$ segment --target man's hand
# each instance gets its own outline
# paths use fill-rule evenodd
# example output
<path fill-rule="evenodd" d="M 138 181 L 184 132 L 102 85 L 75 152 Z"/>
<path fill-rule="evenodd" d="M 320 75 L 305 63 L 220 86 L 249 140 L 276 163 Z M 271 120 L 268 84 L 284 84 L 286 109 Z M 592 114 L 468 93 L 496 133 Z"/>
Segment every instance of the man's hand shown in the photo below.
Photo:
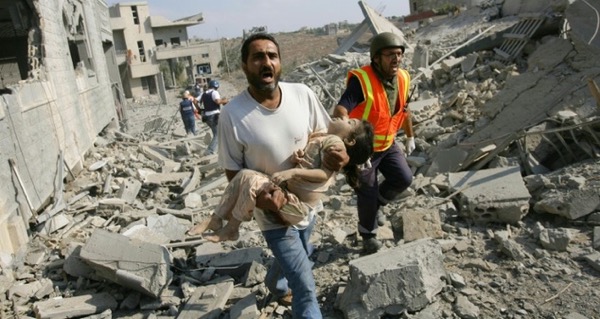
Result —
<path fill-rule="evenodd" d="M 264 210 L 268 210 L 273 212 L 277 212 L 287 203 L 287 199 L 284 192 L 281 189 L 281 188 L 273 184 L 269 184 L 268 186 L 264 187 L 262 191 L 257 195 L 256 202 L 256 207 Z"/>
<path fill-rule="evenodd" d="M 304 164 L 308 165 L 311 163 L 308 163 L 304 157 L 304 151 L 301 149 L 297 149 L 292 155 L 290 160 L 292 164 L 296 165 L 299 164 Z"/>
<path fill-rule="evenodd" d="M 332 171 L 337 171 L 341 170 L 344 166 L 348 164 L 349 160 L 349 157 L 345 149 L 341 146 L 334 145 L 329 147 L 325 151 L 323 162 L 324 167 Z"/>

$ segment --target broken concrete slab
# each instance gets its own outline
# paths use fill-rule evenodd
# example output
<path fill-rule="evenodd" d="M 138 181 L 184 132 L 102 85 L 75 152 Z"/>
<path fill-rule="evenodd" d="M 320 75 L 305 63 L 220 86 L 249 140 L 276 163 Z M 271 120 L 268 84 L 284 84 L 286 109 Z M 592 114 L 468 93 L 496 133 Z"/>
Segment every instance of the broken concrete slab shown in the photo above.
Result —
<path fill-rule="evenodd" d="M 192 226 L 191 222 L 185 219 L 181 219 L 169 214 L 164 215 L 151 215 L 146 218 L 147 226 L 150 230 L 163 235 L 170 239 L 172 241 L 180 241 L 184 239 L 186 231 Z"/>
<path fill-rule="evenodd" d="M 243 319 L 252 319 L 257 318 L 260 314 L 257 307 L 257 299 L 255 294 L 253 292 L 247 296 L 241 299 L 230 307 L 229 314 L 230 318 Z"/>
<path fill-rule="evenodd" d="M 385 308 L 390 306 L 397 305 L 410 312 L 414 312 L 425 308 L 442 289 L 445 285 L 443 278 L 447 277 L 443 262 L 444 257 L 440 246 L 431 239 L 422 239 L 407 244 L 350 261 L 350 278 L 339 303 L 339 309 L 343 311 L 346 318 L 378 318 L 385 313 Z"/>
<path fill-rule="evenodd" d="M 34 310 L 37 319 L 65 318 L 70 318 L 101 313 L 108 309 L 115 310 L 117 307 L 117 302 L 111 294 L 106 292 L 95 294 L 90 294 L 66 298 L 57 298 L 41 301 L 34 303 Z"/>
<path fill-rule="evenodd" d="M 198 167 L 194 167 L 192 175 L 188 179 L 184 180 L 182 184 L 183 190 L 180 195 L 184 195 L 189 193 L 193 191 L 197 186 L 201 179 L 200 169 L 199 171 Z"/>
<path fill-rule="evenodd" d="M 209 261 L 208 265 L 217 269 L 217 273 L 229 275 L 233 277 L 242 278 L 247 272 L 253 262 L 262 262 L 263 248 L 259 247 L 249 247 L 251 248 L 236 249 L 225 254 L 216 256 Z"/>
<path fill-rule="evenodd" d="M 98 276 L 132 289 L 157 298 L 163 289 L 171 282 L 172 278 L 170 254 L 166 248 L 162 246 L 129 238 L 123 235 L 109 232 L 101 229 L 95 229 L 85 246 L 81 250 L 80 257 L 93 268 Z"/>
<path fill-rule="evenodd" d="M 122 199 L 129 204 L 133 204 L 142 186 L 141 182 L 133 178 L 128 178 L 123 180 L 117 193 L 117 197 Z"/>
<path fill-rule="evenodd" d="M 207 242 L 199 245 L 195 247 L 195 261 L 196 265 L 200 267 L 203 266 L 207 266 L 211 260 L 219 256 L 227 253 L 227 252 L 220 243 Z"/>
<path fill-rule="evenodd" d="M 240 282 L 246 287 L 251 287 L 263 282 L 264 279 L 267 272 L 267 268 L 261 263 L 256 261 L 252 261 L 249 268 L 246 272 Z"/>
<path fill-rule="evenodd" d="M 594 211 L 600 204 L 600 196 L 597 192 L 597 190 L 588 188 L 589 189 L 577 190 L 549 190 L 543 194 L 541 199 L 534 204 L 533 210 L 540 213 L 549 213 L 563 216 L 569 219 L 573 220 L 587 215 Z"/>
<path fill-rule="evenodd" d="M 171 239 L 161 232 L 157 232 L 145 225 L 138 224 L 128 228 L 121 234 L 130 238 L 147 242 L 159 245 L 165 245 L 171 242 Z"/>
<path fill-rule="evenodd" d="M 499 168 L 453 173 L 449 173 L 449 179 L 450 189 L 454 192 L 460 192 L 459 198 L 460 206 L 459 213 L 463 216 L 470 218 L 477 222 L 503 222 L 513 224 L 518 222 L 528 213 L 529 207 L 530 194 L 524 183 L 519 165 L 511 167 Z"/>
<path fill-rule="evenodd" d="M 33 281 L 31 282 L 17 282 L 12 285 L 8 291 L 7 296 L 9 299 L 20 298 L 28 299 L 34 296 L 39 289 L 42 288 L 42 283 L 39 281 Z"/>
<path fill-rule="evenodd" d="M 68 274 L 75 277 L 95 278 L 94 271 L 95 270 L 82 260 L 80 256 L 81 250 L 84 244 L 75 242 L 70 242 L 66 248 L 65 261 L 63 266 L 63 270 Z"/>
<path fill-rule="evenodd" d="M 440 150 L 437 154 L 433 159 L 431 164 L 427 170 L 426 175 L 432 177 L 440 173 L 455 172 L 459 170 L 462 166 L 465 160 L 469 155 L 466 151 L 459 148 L 452 148 L 450 149 Z"/>
<path fill-rule="evenodd" d="M 181 184 L 187 179 L 189 179 L 192 174 L 191 172 L 172 172 L 170 173 L 151 173 L 146 175 L 143 179 L 144 183 L 150 183 L 163 185 L 176 185 Z"/>
<path fill-rule="evenodd" d="M 233 290 L 234 286 L 233 280 L 229 280 L 219 283 L 198 287 L 194 290 L 193 294 L 188 299 L 177 317 L 179 319 L 196 319 L 200 318 L 205 319 L 218 319 L 223 310 L 228 299 Z"/>

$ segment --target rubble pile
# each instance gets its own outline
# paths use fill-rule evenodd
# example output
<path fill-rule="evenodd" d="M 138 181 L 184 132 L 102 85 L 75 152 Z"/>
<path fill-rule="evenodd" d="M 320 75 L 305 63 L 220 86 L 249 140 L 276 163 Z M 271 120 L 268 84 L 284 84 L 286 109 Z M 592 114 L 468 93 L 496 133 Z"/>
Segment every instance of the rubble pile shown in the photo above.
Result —
<path fill-rule="evenodd" d="M 400 199 L 382 208 L 388 220 L 377 235 L 386 245 L 378 254 L 361 256 L 357 226 L 356 197 L 341 175 L 328 192 L 312 238 L 316 250 L 312 257 L 322 313 L 328 318 L 600 318 L 600 162 L 600 138 L 599 103 L 590 92 L 587 79 L 599 80 L 600 59 L 591 59 L 584 45 L 560 38 L 557 34 L 540 38 L 527 58 L 510 64 L 496 59 L 493 50 L 482 50 L 459 56 L 449 56 L 426 68 L 411 68 L 412 52 L 407 52 L 404 62 L 413 75 L 415 92 L 410 103 L 418 148 L 408 158 L 416 179 Z M 16 258 L 13 269 L 2 269 L 0 276 L 0 317 L 67 318 L 290 318 L 289 308 L 273 299 L 262 282 L 273 259 L 254 221 L 242 224 L 238 241 L 214 243 L 185 235 L 192 224 L 209 216 L 217 205 L 227 181 L 214 156 L 200 156 L 210 141 L 209 129 L 199 122 L 199 136 L 185 136 L 177 110 L 177 91 L 166 105 L 137 105 L 129 110 L 128 132 L 108 128 L 85 158 L 85 171 L 64 177 L 68 182 L 47 209 L 36 216 L 32 240 L 26 252 Z M 343 89 L 348 70 L 370 62 L 366 52 L 327 56 L 284 75 L 287 81 L 302 81 L 315 90 L 326 108 L 334 106 Z M 494 23 L 487 7 L 482 16 L 453 16 L 435 25 L 416 30 L 412 36 L 439 53 L 466 34 L 460 24 L 482 30 Z M 224 95 L 233 95 L 241 91 L 221 80 Z M 404 135 L 397 136 L 397 142 L 403 146 Z"/>

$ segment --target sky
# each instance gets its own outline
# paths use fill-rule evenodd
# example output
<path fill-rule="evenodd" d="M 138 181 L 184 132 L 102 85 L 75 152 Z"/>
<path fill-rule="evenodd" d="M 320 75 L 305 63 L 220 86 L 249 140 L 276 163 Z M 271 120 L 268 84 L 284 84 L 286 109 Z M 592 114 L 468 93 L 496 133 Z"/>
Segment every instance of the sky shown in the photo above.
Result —
<path fill-rule="evenodd" d="M 188 36 L 204 39 L 234 38 L 243 36 L 243 30 L 249 31 L 254 27 L 267 26 L 269 33 L 297 31 L 303 27 L 313 28 L 322 27 L 327 24 L 345 21 L 349 23 L 360 23 L 364 18 L 357 0 L 212 0 L 146 0 L 149 6 L 150 15 L 163 17 L 172 21 L 199 13 L 203 15 L 204 23 L 188 28 Z M 409 15 L 409 0 L 362 0 L 370 7 L 381 13 L 384 17 Z M 130 0 L 108 0 L 109 7 L 117 3 L 137 2 Z"/>

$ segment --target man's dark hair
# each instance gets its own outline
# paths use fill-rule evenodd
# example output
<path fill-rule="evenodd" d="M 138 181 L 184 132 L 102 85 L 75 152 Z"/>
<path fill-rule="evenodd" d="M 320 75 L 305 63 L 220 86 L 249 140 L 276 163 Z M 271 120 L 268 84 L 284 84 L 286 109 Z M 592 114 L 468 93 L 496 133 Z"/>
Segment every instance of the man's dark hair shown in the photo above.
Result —
<path fill-rule="evenodd" d="M 258 40 L 268 40 L 272 42 L 276 45 L 278 55 L 280 55 L 280 49 L 279 44 L 275 39 L 274 37 L 268 34 L 264 33 L 256 33 L 251 35 L 245 40 L 244 41 L 241 50 L 241 57 L 242 63 L 246 63 L 247 60 L 249 56 L 249 47 L 252 42 Z"/>

